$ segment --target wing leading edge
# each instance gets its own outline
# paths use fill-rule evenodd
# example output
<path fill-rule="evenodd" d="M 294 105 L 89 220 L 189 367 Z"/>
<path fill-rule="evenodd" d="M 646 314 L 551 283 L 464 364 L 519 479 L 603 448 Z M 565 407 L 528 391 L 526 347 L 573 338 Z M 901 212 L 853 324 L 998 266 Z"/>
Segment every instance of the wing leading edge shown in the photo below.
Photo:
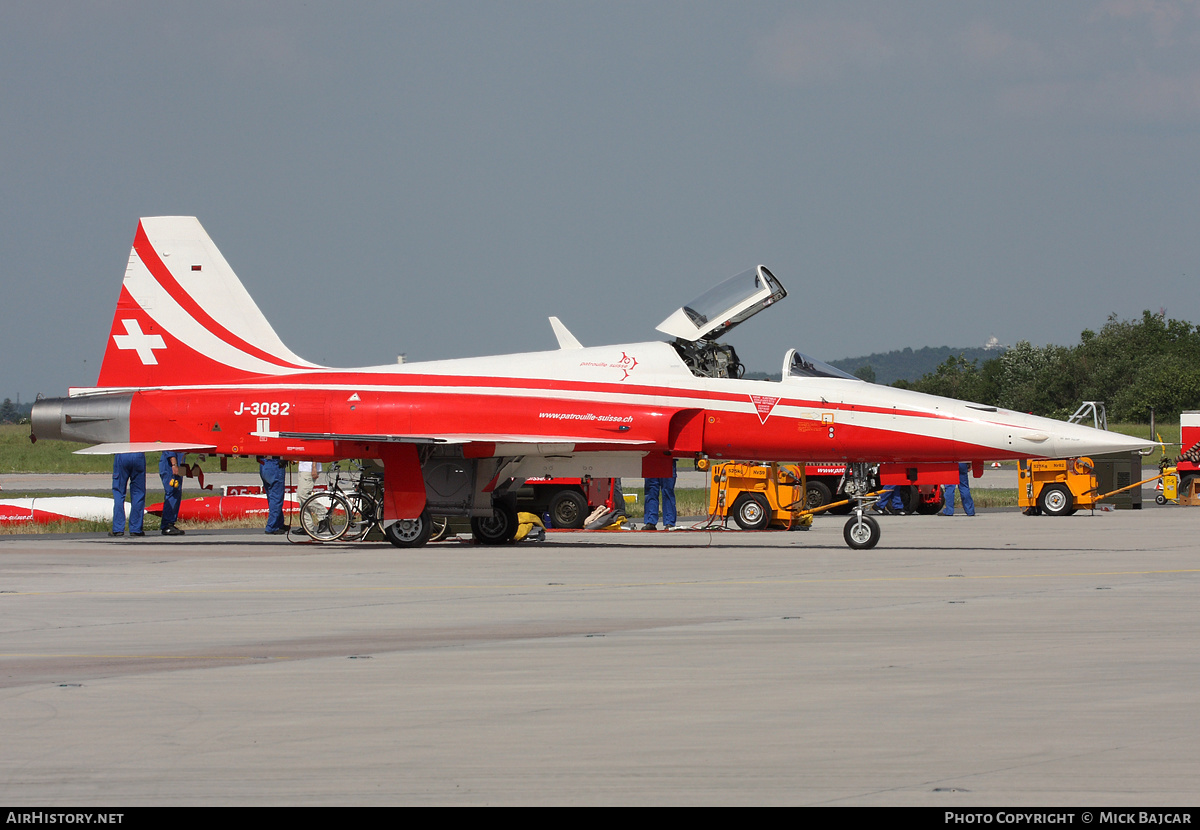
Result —
<path fill-rule="evenodd" d="M 304 440 L 328 440 L 370 443 L 466 444 L 471 443 L 496 443 L 528 445 L 532 447 L 551 444 L 623 445 L 628 446 L 654 444 L 650 439 L 600 438 L 592 436 L 552 435 L 538 436 L 483 433 L 459 434 L 351 434 L 329 433 L 280 432 L 277 437 Z"/>

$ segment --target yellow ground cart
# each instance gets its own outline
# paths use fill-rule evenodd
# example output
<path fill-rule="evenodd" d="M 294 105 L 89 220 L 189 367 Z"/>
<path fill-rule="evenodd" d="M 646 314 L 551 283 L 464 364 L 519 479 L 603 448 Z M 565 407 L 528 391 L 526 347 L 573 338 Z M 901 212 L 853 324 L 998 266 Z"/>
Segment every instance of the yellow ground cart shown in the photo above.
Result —
<path fill-rule="evenodd" d="M 1074 514 L 1078 509 L 1094 509 L 1097 503 L 1147 483 L 1163 479 L 1165 497 L 1170 500 L 1176 497 L 1177 479 L 1175 467 L 1163 465 L 1158 475 L 1122 486 L 1104 494 L 1100 492 L 1097 477 L 1096 464 L 1092 458 L 1085 456 L 1065 459 L 1027 460 L 1018 462 L 1019 483 L 1018 492 L 1018 504 L 1027 515 L 1065 516 Z"/>
<path fill-rule="evenodd" d="M 708 510 L 709 520 L 716 520 L 731 516 L 740 528 L 747 530 L 760 530 L 773 526 L 789 529 L 807 529 L 812 524 L 812 514 L 805 511 L 805 483 L 803 465 L 774 463 L 764 464 L 733 462 L 723 462 L 712 465 Z M 697 464 L 702 470 L 709 465 L 706 459 Z"/>

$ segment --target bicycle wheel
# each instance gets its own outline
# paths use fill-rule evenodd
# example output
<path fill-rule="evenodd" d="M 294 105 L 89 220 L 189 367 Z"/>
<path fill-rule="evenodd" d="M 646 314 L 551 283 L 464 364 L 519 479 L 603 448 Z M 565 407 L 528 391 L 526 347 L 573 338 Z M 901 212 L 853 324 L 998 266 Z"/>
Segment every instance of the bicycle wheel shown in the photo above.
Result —
<path fill-rule="evenodd" d="M 353 514 L 352 508 L 342 496 L 329 492 L 321 492 L 313 495 L 302 504 L 300 510 L 300 523 L 303 530 L 312 538 L 322 542 L 335 541 L 341 538 L 349 528 Z"/>
<path fill-rule="evenodd" d="M 350 510 L 349 522 L 345 532 L 343 538 L 352 541 L 360 541 L 365 538 L 377 522 L 377 502 L 365 493 L 354 492 L 342 494 Z"/>

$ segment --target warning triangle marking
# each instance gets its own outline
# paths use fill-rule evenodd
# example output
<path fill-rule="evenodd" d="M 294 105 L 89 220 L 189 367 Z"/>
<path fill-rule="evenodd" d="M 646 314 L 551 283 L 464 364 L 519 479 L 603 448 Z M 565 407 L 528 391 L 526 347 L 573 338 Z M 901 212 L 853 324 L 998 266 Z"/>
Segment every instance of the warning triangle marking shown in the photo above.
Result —
<path fill-rule="evenodd" d="M 755 395 L 751 394 L 749 396 L 756 409 L 760 422 L 764 424 L 776 405 L 782 399 L 778 397 Z"/>

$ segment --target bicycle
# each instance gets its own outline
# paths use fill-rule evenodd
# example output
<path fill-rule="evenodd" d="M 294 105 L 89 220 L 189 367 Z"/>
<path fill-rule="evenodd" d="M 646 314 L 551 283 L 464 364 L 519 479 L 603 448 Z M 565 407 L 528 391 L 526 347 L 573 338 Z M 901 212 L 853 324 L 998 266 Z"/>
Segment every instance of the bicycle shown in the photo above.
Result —
<path fill-rule="evenodd" d="M 362 541 L 376 528 L 382 528 L 383 536 L 396 547 L 413 547 L 422 545 L 429 541 L 434 529 L 434 523 L 428 511 L 424 510 L 419 517 L 395 521 L 383 527 L 384 488 L 382 475 L 362 469 L 361 465 L 352 463 L 349 476 L 353 486 L 347 489 L 342 486 L 344 479 L 339 464 L 335 462 L 330 469 L 331 476 L 327 491 L 312 494 L 300 507 L 300 523 L 303 530 L 313 539 L 324 542 L 343 540 L 348 541 Z"/>
<path fill-rule="evenodd" d="M 300 507 L 300 524 L 305 533 L 317 541 L 328 542 L 341 540 L 360 541 L 382 520 L 382 477 L 352 465 L 348 475 L 344 475 L 338 463 L 334 463 L 329 470 L 330 477 L 326 490 L 313 493 Z"/>

